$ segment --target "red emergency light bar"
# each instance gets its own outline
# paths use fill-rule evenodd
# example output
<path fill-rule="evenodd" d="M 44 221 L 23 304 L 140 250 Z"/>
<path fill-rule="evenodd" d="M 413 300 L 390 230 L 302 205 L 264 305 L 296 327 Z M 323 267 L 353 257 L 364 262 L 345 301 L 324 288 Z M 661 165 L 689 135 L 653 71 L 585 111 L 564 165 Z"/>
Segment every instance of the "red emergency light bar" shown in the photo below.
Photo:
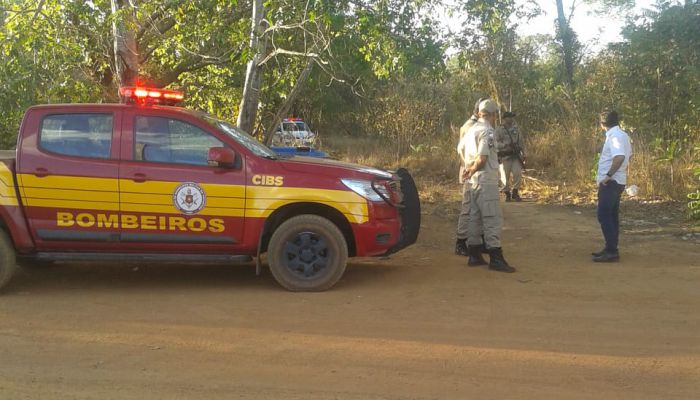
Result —
<path fill-rule="evenodd" d="M 144 104 L 148 103 L 155 104 L 164 104 L 173 105 L 182 101 L 185 98 L 183 92 L 177 91 L 154 88 L 136 87 L 120 87 L 119 92 L 120 96 L 127 102 L 135 102 L 139 104 Z"/>

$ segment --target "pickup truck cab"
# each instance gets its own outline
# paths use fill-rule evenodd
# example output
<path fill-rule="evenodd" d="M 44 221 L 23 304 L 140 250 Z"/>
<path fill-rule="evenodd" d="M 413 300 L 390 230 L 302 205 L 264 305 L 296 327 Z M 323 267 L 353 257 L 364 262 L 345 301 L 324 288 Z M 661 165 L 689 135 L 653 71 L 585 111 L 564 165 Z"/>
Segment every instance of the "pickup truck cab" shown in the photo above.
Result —
<path fill-rule="evenodd" d="M 33 106 L 26 111 L 18 136 L 15 156 L 0 159 L 0 288 L 8 283 L 19 263 L 37 261 L 123 261 L 221 263 L 256 260 L 259 271 L 261 254 L 266 253 L 270 270 L 281 286 L 294 291 L 317 291 L 331 288 L 343 275 L 348 257 L 389 255 L 416 242 L 420 223 L 420 205 L 414 181 L 405 169 L 391 172 L 326 159 L 279 155 L 234 126 L 211 115 L 166 104 L 183 98 L 175 92 L 138 88 L 123 88 L 121 92 L 128 104 L 78 104 Z"/>

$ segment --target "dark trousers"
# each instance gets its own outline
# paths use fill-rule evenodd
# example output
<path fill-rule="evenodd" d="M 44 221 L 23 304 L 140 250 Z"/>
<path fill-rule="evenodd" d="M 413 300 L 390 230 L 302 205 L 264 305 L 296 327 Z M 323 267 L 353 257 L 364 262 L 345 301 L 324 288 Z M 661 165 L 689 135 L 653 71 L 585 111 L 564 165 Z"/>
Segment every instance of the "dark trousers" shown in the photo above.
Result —
<path fill-rule="evenodd" d="M 617 253 L 618 249 L 619 227 L 619 209 L 622 192 L 624 191 L 625 185 L 621 185 L 613 180 L 604 185 L 600 183 L 598 191 L 598 200 L 597 215 L 605 241 L 605 251 L 612 253 Z"/>

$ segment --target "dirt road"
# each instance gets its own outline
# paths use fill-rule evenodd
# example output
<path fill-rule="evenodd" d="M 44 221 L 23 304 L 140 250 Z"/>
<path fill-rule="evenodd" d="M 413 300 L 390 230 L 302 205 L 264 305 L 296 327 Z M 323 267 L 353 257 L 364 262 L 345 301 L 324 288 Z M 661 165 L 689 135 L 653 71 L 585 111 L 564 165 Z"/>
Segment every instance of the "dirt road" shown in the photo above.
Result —
<path fill-rule="evenodd" d="M 268 271 L 257 279 L 251 267 L 101 266 L 64 265 L 25 271 L 0 298 L 0 399 L 530 399 L 700 399 L 700 245 L 673 238 L 636 234 L 631 225 L 622 239 L 622 263 L 615 265 L 591 264 L 589 252 L 600 248 L 599 230 L 592 211 L 521 203 L 505 205 L 505 255 L 520 271 L 509 275 L 466 266 L 465 260 L 451 254 L 453 222 L 445 218 L 425 216 L 419 244 L 387 260 L 355 260 L 340 283 L 330 292 L 310 294 L 289 293 L 277 287 Z"/>

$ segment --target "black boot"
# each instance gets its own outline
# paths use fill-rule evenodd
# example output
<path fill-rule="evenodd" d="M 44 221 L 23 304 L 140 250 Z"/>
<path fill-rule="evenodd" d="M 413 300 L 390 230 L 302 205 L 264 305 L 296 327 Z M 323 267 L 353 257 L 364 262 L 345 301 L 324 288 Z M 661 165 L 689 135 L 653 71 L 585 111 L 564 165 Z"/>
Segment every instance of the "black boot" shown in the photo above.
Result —
<path fill-rule="evenodd" d="M 455 247 L 455 254 L 461 256 L 467 256 L 469 255 L 468 251 L 468 247 L 466 243 L 466 239 L 457 239 Z"/>
<path fill-rule="evenodd" d="M 511 192 L 507 191 L 502 192 L 505 194 L 505 200 L 506 202 L 510 202 L 511 200 Z"/>
<path fill-rule="evenodd" d="M 504 258 L 501 248 L 490 248 L 490 256 L 489 269 L 497 271 L 510 273 L 515 272 L 515 268 L 511 267 Z"/>
<path fill-rule="evenodd" d="M 512 196 L 511 194 L 512 200 L 516 201 L 520 201 L 522 200 L 520 196 L 519 197 L 518 189 L 513 189 L 512 192 Z"/>
<path fill-rule="evenodd" d="M 468 266 L 473 267 L 487 264 L 485 260 L 482 255 L 482 249 L 485 247 L 482 245 L 478 245 L 476 246 L 468 246 L 469 253 Z"/>
<path fill-rule="evenodd" d="M 605 248 L 603 248 L 603 249 L 597 252 L 593 252 L 590 254 L 594 257 L 599 257 L 605 253 Z"/>

